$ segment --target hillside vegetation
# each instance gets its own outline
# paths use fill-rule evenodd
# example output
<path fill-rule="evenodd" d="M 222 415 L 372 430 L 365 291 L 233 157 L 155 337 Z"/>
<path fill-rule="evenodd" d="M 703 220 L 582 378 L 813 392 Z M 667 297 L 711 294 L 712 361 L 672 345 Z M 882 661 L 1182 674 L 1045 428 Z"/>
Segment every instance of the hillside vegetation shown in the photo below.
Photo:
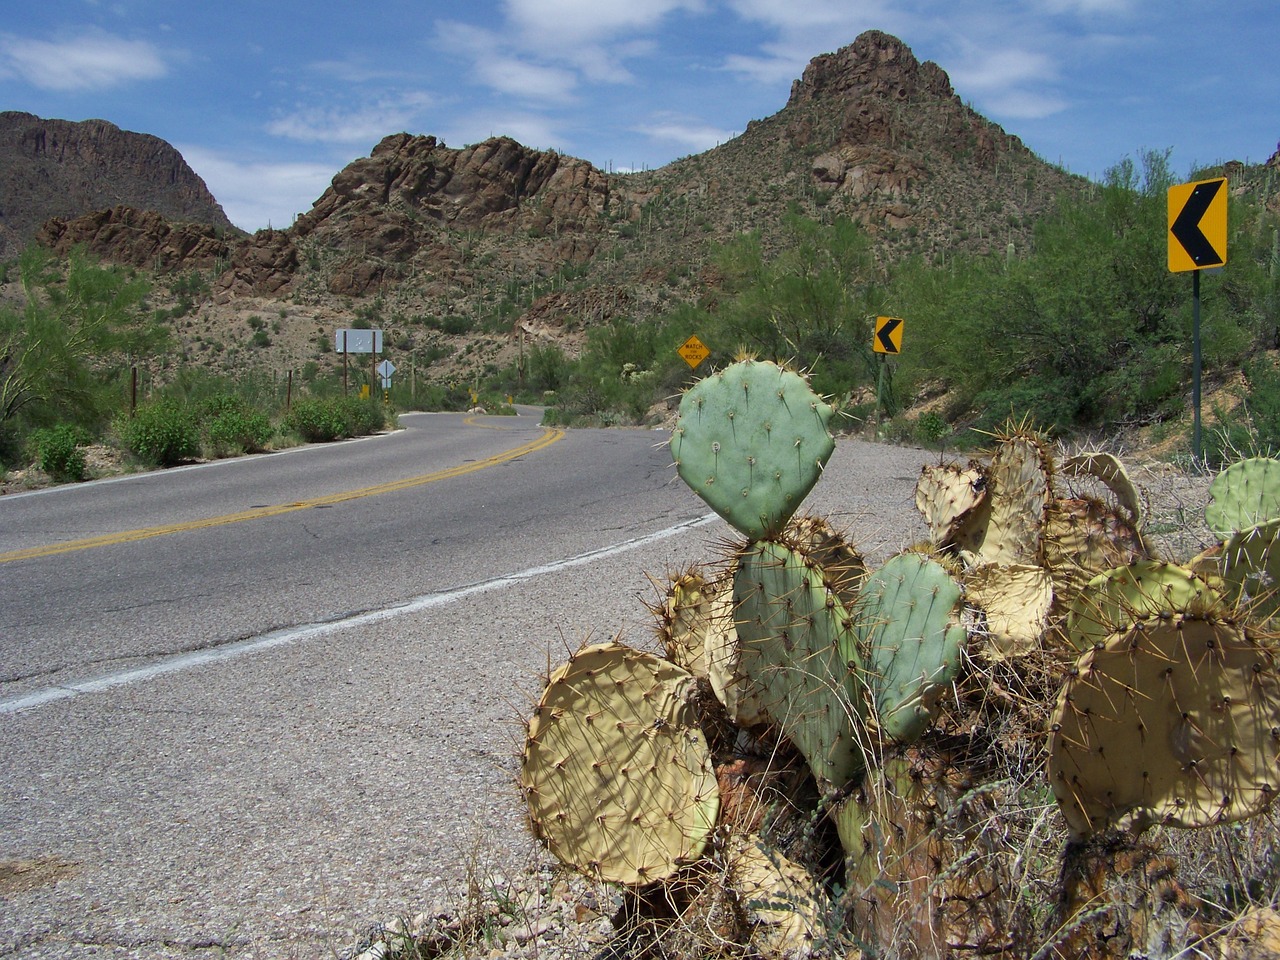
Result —
<path fill-rule="evenodd" d="M 511 398 L 548 406 L 548 417 L 565 424 L 645 424 L 669 418 L 680 389 L 743 352 L 809 370 L 818 390 L 839 400 L 848 426 L 891 438 L 962 444 L 1014 414 L 1061 435 L 1143 429 L 1147 440 L 1190 449 L 1191 279 L 1167 271 L 1166 188 L 1182 178 L 1226 175 L 1230 192 L 1229 264 L 1204 280 L 1203 338 L 1210 451 L 1274 446 L 1280 427 L 1276 371 L 1280 153 L 1263 166 L 1232 164 L 1179 176 L 1158 149 L 1123 158 L 1096 183 L 1047 164 L 961 101 L 940 66 L 919 62 L 899 39 L 871 30 L 846 48 L 813 59 L 783 108 L 717 148 L 652 171 L 619 174 L 501 137 L 454 149 L 429 136 L 393 134 L 335 176 L 329 189 L 292 226 L 237 239 L 215 223 L 171 223 L 156 213 L 121 206 L 47 221 L 0 271 L 0 460 L 11 469 L 31 460 L 30 432 L 63 426 L 81 438 L 119 443 L 119 414 L 140 398 L 190 403 L 207 394 L 231 394 L 274 425 L 263 443 L 288 442 L 278 428 L 294 398 L 381 389 L 363 361 L 346 363 L 334 349 L 335 329 L 379 327 L 397 372 L 389 397 L 392 407 L 463 409 L 479 401 L 491 411 Z M 903 319 L 903 350 L 886 362 L 870 348 L 877 315 Z M 89 322 L 75 290 L 91 280 L 110 308 Z M 694 334 L 712 353 L 695 371 L 675 351 Z"/>

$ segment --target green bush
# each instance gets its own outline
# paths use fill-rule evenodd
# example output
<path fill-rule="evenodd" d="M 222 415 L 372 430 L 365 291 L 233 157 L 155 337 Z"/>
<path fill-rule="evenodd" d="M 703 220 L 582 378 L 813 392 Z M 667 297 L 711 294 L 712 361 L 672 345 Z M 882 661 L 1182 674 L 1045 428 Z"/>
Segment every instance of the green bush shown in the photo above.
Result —
<path fill-rule="evenodd" d="M 271 422 L 267 414 L 246 408 L 227 410 L 204 422 L 202 427 L 212 456 L 218 457 L 260 452 L 265 449 L 273 433 Z"/>
<path fill-rule="evenodd" d="M 201 400 L 196 409 L 204 440 L 209 456 L 222 457 L 259 452 L 265 449 L 274 433 L 269 415 L 253 408 L 249 401 L 240 396 L 229 394 L 217 394 Z"/>
<path fill-rule="evenodd" d="M 295 401 L 286 418 L 287 426 L 298 434 L 305 442 L 328 442 L 351 436 L 346 431 L 346 425 L 332 399 L 308 398 Z"/>
<path fill-rule="evenodd" d="M 167 467 L 197 457 L 200 451 L 200 432 L 195 414 L 187 405 L 171 399 L 161 399 L 138 407 L 134 416 L 121 422 L 117 429 L 124 447 L 146 464 Z"/>
<path fill-rule="evenodd" d="M 61 425 L 53 427 L 35 430 L 27 440 L 34 462 L 56 482 L 79 482 L 86 479 L 86 463 L 84 453 L 79 447 L 86 439 L 82 431 L 70 425 Z"/>
<path fill-rule="evenodd" d="M 287 425 L 307 442 L 326 442 L 374 433 L 384 428 L 387 423 L 387 411 L 379 401 L 348 397 L 333 398 L 305 398 L 295 403 L 286 420 Z"/>

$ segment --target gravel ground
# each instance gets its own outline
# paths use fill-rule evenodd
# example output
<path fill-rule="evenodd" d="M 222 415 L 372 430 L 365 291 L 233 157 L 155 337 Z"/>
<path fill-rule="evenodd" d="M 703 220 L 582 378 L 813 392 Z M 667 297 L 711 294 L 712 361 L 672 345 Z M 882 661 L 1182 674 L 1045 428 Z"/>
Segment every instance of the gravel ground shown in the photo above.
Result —
<path fill-rule="evenodd" d="M 409 917 L 395 918 L 371 929 L 343 955 L 371 960 L 394 956 L 442 956 L 504 960 L 572 960 L 603 955 L 614 931 L 611 921 L 623 901 L 615 889 L 587 881 L 558 865 L 530 841 L 525 849 L 504 851 L 491 861 L 481 857 L 465 867 L 470 881 Z M 962 458 L 916 449 L 842 439 L 819 485 L 806 502 L 805 511 L 825 516 L 875 562 L 926 537 L 926 528 L 914 505 L 914 487 L 923 464 Z M 1144 496 L 1148 538 L 1160 556 L 1173 560 L 1185 560 L 1213 541 L 1202 519 L 1209 477 L 1189 475 L 1164 463 L 1127 461 L 1131 476 Z M 688 546 L 687 563 L 709 559 L 732 532 L 718 521 L 682 537 L 677 548 Z M 1059 492 L 1075 494 L 1096 492 L 1059 481 Z M 635 581 L 643 582 L 646 572 L 659 577 L 664 571 L 635 568 Z M 643 622 L 644 610 L 637 609 L 632 626 Z M 629 643 L 644 633 L 628 631 Z M 537 682 L 519 684 L 527 690 Z"/>

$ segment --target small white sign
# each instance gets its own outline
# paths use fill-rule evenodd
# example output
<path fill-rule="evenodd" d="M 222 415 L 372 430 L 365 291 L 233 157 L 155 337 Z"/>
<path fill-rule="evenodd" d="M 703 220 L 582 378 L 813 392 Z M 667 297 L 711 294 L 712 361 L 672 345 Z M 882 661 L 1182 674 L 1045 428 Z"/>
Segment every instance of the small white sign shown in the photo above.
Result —
<path fill-rule="evenodd" d="M 396 370 L 396 366 L 389 360 L 384 360 L 375 367 L 378 374 L 385 379 L 389 380 Z"/>
<path fill-rule="evenodd" d="M 349 353 L 369 353 L 380 354 L 382 350 L 382 331 L 377 329 L 366 329 L 345 328 L 336 330 L 335 337 L 335 351 Z"/>

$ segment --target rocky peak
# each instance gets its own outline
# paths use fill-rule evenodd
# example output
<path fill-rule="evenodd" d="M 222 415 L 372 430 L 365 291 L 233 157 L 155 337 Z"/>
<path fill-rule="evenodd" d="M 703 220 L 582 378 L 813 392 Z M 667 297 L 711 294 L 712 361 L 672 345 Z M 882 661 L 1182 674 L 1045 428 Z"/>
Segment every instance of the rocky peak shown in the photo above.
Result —
<path fill-rule="evenodd" d="M 932 62 L 921 63 L 904 42 L 888 34 L 874 30 L 865 32 L 851 44 L 835 52 L 815 57 L 792 86 L 788 106 L 793 107 L 823 99 L 849 100 L 865 97 L 894 101 L 906 101 L 951 99 L 954 95 L 947 73 Z"/>
<path fill-rule="evenodd" d="M 188 221 L 226 230 L 234 229 L 201 178 L 193 171 L 175 148 L 157 137 L 126 131 L 104 120 L 71 121 L 41 118 L 24 112 L 0 111 L 0 245 L 8 257 L 32 239 L 41 225 L 51 218 L 76 218 L 88 212 L 122 205 L 155 212 L 173 221 Z"/>

